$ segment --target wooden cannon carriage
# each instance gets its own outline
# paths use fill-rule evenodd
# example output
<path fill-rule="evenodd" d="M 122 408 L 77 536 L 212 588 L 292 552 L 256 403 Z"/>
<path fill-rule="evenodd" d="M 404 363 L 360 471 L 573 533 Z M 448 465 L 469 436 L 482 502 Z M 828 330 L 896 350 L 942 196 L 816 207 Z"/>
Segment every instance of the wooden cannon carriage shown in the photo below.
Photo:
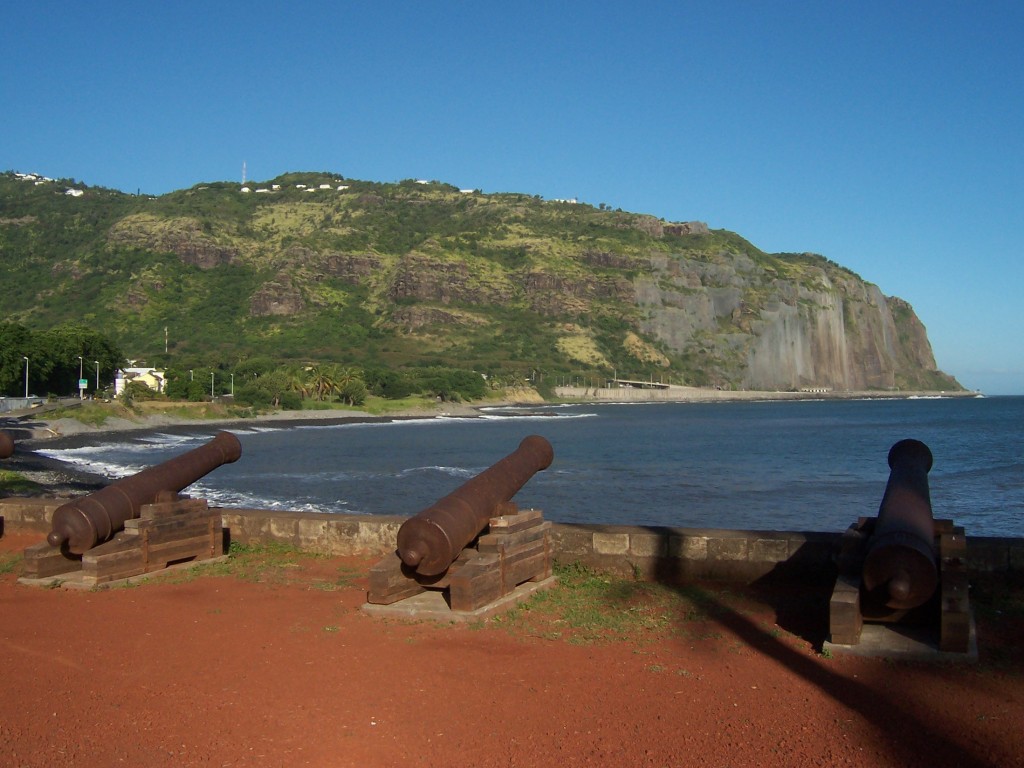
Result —
<path fill-rule="evenodd" d="M 55 510 L 46 541 L 25 550 L 23 578 L 28 581 L 58 577 L 63 581 L 74 577 L 85 587 L 160 570 L 171 564 L 216 558 L 223 555 L 223 527 L 220 513 L 209 508 L 205 500 L 180 497 L 179 492 L 223 464 L 236 461 L 241 456 L 241 446 L 234 434 L 220 431 L 211 441 L 186 453 L 114 483 L 89 495 L 68 502 Z"/>
<path fill-rule="evenodd" d="M 516 450 L 419 514 L 407 520 L 398 531 L 396 551 L 372 567 L 366 609 L 372 613 L 384 613 L 379 606 L 393 606 L 420 596 L 442 597 L 445 602 L 431 601 L 439 609 L 418 611 L 409 604 L 410 614 L 444 616 L 458 620 L 459 614 L 488 615 L 510 604 L 517 591 L 524 595 L 534 590 L 520 587 L 528 583 L 536 588 L 553 584 L 549 524 L 540 510 L 520 510 L 510 499 L 535 473 L 549 467 L 554 455 L 549 441 L 536 435 L 525 438 Z"/>

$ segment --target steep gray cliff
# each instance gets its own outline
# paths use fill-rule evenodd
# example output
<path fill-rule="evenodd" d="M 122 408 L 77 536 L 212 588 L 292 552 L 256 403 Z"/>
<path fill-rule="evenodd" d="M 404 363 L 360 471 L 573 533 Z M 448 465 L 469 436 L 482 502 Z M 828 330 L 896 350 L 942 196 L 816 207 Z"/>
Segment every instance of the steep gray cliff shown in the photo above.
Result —
<path fill-rule="evenodd" d="M 693 383 L 725 385 L 735 383 L 747 389 L 784 390 L 811 388 L 854 390 L 902 388 L 960 388 L 952 378 L 938 371 L 924 327 L 904 300 L 885 297 L 878 287 L 820 258 L 819 265 L 807 260 L 793 264 L 761 266 L 745 254 L 721 252 L 709 261 L 659 256 L 651 259 L 651 271 L 634 279 L 637 306 L 642 309 L 642 330 L 688 361 L 705 377 Z"/>

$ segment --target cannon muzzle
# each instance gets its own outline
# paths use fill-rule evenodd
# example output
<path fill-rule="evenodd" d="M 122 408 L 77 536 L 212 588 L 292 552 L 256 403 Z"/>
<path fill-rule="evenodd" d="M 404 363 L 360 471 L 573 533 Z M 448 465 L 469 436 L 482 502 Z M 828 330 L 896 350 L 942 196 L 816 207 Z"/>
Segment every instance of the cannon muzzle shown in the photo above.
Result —
<path fill-rule="evenodd" d="M 462 551 L 487 525 L 498 505 L 511 499 L 533 475 L 549 466 L 553 459 L 553 449 L 545 438 L 534 435 L 525 438 L 516 450 L 403 524 L 399 530 L 397 538 L 398 553 L 403 563 L 423 576 L 434 576 L 444 573 Z"/>
<path fill-rule="evenodd" d="M 938 584 L 938 572 L 934 542 L 934 525 L 927 477 L 933 462 L 932 451 L 921 441 L 906 439 L 894 444 L 888 454 L 890 474 L 880 507 L 873 535 L 868 541 L 862 576 L 865 588 L 869 593 L 878 590 L 886 593 L 882 600 L 889 608 L 904 610 L 922 605 L 932 596 Z"/>
<path fill-rule="evenodd" d="M 80 554 L 109 539 L 122 528 L 127 520 L 137 518 L 143 505 L 174 495 L 223 464 L 235 462 L 241 456 L 241 446 L 236 436 L 229 432 L 221 431 L 209 442 L 170 460 L 118 481 L 96 492 L 63 505 L 54 512 L 50 531 L 46 541 L 53 547 L 66 547 L 71 553 Z"/>
<path fill-rule="evenodd" d="M 14 451 L 14 442 L 10 434 L 5 431 L 0 430 L 0 459 L 5 459 L 11 456 Z"/>

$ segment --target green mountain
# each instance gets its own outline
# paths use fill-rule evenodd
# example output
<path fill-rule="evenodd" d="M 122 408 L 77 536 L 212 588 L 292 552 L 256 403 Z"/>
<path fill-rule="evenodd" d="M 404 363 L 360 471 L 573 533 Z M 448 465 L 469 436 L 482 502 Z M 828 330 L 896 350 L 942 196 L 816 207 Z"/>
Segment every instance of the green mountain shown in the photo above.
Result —
<path fill-rule="evenodd" d="M 604 375 L 753 389 L 825 387 L 836 389 L 960 389 L 954 380 L 936 369 L 926 332 L 910 306 L 819 255 L 765 253 L 734 233 L 693 222 L 667 222 L 651 216 L 519 194 L 485 194 L 435 182 L 374 183 L 327 173 L 291 173 L 260 184 L 209 183 L 157 197 L 137 196 L 75 182 L 9 172 L 0 175 L 0 301 L 5 319 L 35 330 L 75 321 L 111 337 L 129 356 L 153 363 L 231 365 L 251 357 L 389 367 L 445 365 L 498 374 Z"/>

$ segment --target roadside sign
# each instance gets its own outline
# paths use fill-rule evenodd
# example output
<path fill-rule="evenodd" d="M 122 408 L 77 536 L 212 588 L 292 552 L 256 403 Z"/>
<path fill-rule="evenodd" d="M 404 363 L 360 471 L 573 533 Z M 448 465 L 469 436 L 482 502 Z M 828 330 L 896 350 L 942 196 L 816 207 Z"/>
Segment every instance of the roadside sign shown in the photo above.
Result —
<path fill-rule="evenodd" d="M 78 387 L 81 391 L 87 389 L 88 385 L 88 380 L 84 378 L 78 380 Z"/>

